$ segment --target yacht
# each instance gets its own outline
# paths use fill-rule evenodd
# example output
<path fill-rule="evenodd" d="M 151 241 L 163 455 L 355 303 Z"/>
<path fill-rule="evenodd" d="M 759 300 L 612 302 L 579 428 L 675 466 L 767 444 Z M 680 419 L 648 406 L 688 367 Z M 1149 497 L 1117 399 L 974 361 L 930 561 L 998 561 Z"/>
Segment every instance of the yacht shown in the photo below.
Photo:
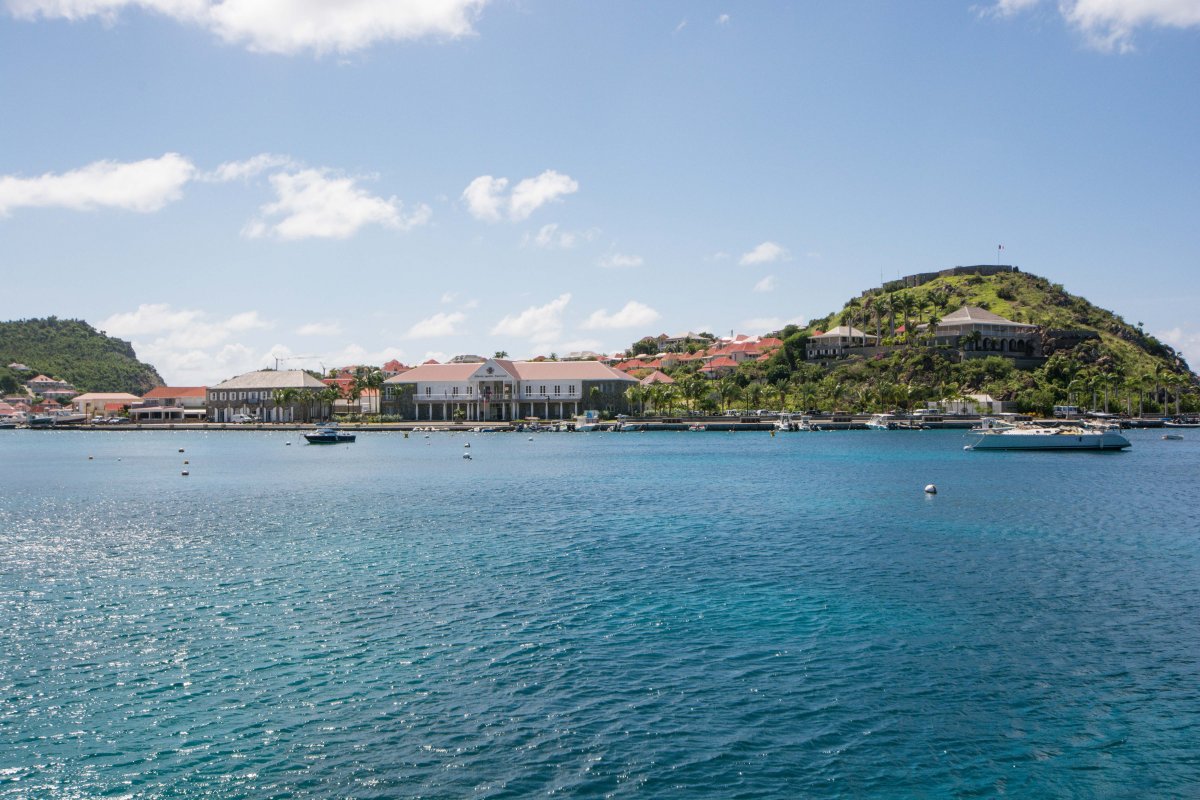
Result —
<path fill-rule="evenodd" d="M 304 434 L 304 438 L 311 444 L 325 444 L 352 443 L 357 439 L 355 434 L 339 430 L 334 427 L 323 427 L 317 429 L 313 432 Z"/>
<path fill-rule="evenodd" d="M 1083 426 L 1069 426 L 1059 427 L 1009 423 L 986 417 L 979 427 L 972 429 L 972 433 L 978 435 L 978 440 L 964 449 L 975 450 L 1106 450 L 1117 451 L 1130 447 L 1131 443 L 1119 433 L 1112 429 Z"/>

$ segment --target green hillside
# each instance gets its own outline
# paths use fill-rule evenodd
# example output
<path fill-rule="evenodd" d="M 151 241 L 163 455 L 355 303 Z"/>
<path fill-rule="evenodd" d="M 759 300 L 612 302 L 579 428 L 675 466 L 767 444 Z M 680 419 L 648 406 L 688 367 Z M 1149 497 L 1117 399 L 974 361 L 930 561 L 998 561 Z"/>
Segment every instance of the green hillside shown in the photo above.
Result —
<path fill-rule="evenodd" d="M 14 362 L 25 364 L 35 371 L 72 383 L 80 392 L 128 392 L 140 395 L 164 382 L 153 366 L 140 362 L 129 342 L 106 336 L 80 320 L 65 320 L 50 318 L 0 322 L 0 388 L 12 392 L 14 384 L 29 377 L 15 374 L 5 366 Z"/>
<path fill-rule="evenodd" d="M 1200 407 L 1197 378 L 1177 352 L 1142 329 L 1041 277 L 1020 271 L 995 274 L 957 274 L 937 276 L 913 286 L 899 280 L 850 299 L 841 310 L 811 322 L 807 327 L 790 326 L 775 334 L 785 342 L 768 360 L 744 362 L 715 391 L 721 404 L 832 410 L 877 411 L 918 407 L 927 402 L 985 393 L 1032 413 L 1049 413 L 1055 404 L 1074 404 L 1088 409 L 1145 413 L 1196 412 Z M 1001 356 L 966 352 L 966 348 L 935 344 L 926 327 L 965 305 L 980 307 L 1011 320 L 1038 326 L 1044 358 L 1015 360 Z M 806 361 L 805 346 L 811 336 L 845 323 L 878 337 L 889 349 L 818 362 Z M 670 371 L 679 381 L 699 366 L 693 363 Z"/>

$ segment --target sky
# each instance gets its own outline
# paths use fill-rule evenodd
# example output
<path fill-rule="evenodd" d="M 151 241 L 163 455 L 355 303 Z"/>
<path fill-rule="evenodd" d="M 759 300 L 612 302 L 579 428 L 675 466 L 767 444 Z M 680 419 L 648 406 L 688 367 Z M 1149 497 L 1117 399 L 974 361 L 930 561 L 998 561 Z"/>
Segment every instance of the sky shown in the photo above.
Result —
<path fill-rule="evenodd" d="M 691 331 L 760 333 L 827 314 L 881 280 L 959 265 L 1005 263 L 1048 278 L 1144 327 L 1200 364 L 1200 0 L 1009 0 L 833 3 L 526 0 L 0 0 L 0 318 L 78 317 L 133 345 L 172 385 L 207 385 L 259 367 L 318 368 L 504 352 L 516 357 L 623 349 L 642 335 Z"/>

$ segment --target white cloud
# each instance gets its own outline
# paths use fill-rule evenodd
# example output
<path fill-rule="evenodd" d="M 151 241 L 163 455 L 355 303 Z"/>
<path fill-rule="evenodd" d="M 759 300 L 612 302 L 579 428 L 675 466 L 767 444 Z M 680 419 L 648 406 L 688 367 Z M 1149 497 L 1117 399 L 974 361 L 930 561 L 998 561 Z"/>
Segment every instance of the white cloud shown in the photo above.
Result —
<path fill-rule="evenodd" d="M 176 153 L 168 153 L 159 158 L 126 163 L 104 160 L 61 174 L 47 173 L 35 178 L 0 176 L 0 217 L 8 216 L 13 209 L 23 207 L 56 207 L 82 211 L 100 208 L 116 208 L 143 213 L 155 212 L 181 197 L 183 187 L 194 176 L 195 168 L 189 160 Z"/>
<path fill-rule="evenodd" d="M 1156 338 L 1160 339 L 1175 348 L 1185 359 L 1194 371 L 1200 363 L 1200 330 L 1190 326 L 1186 327 L 1178 326 L 1155 334 Z"/>
<path fill-rule="evenodd" d="M 766 241 L 740 256 L 739 265 L 751 265 L 775 262 L 787 257 L 788 251 L 780 245 L 771 241 Z"/>
<path fill-rule="evenodd" d="M 381 366 L 388 361 L 395 359 L 404 361 L 407 356 L 404 350 L 400 348 L 390 347 L 374 350 L 370 350 L 356 343 L 351 343 L 340 350 L 331 354 L 323 361 L 326 368 L 335 367 L 361 365 Z"/>
<path fill-rule="evenodd" d="M 455 335 L 457 326 L 466 319 L 466 315 L 460 312 L 439 312 L 416 323 L 405 333 L 405 338 L 413 339 L 442 337 Z"/>
<path fill-rule="evenodd" d="M 683 29 L 687 27 L 688 23 L 687 19 L 685 18 L 678 23 L 674 29 L 673 33 L 676 34 L 680 33 Z"/>
<path fill-rule="evenodd" d="M 555 201 L 562 196 L 574 193 L 578 190 L 578 183 L 569 176 L 552 170 L 547 170 L 535 177 L 524 179 L 514 187 L 510 201 L 510 217 L 517 221 L 526 219 L 537 209 L 543 205 Z"/>
<path fill-rule="evenodd" d="M 457 293 L 447 291 L 442 294 L 441 299 L 441 303 L 445 304 L 449 304 L 454 302 L 457 297 Z"/>
<path fill-rule="evenodd" d="M 605 308 L 593 312 L 581 326 L 585 330 L 608 329 L 620 329 L 641 327 L 649 324 L 659 319 L 661 315 L 654 309 L 640 302 L 631 300 L 622 309 L 610 315 Z"/>
<path fill-rule="evenodd" d="M 776 286 L 775 276 L 771 275 L 768 275 L 756 283 L 752 290 L 756 292 L 765 293 L 773 291 Z"/>
<path fill-rule="evenodd" d="M 609 255 L 601 258 L 597 261 L 597 265 L 603 268 L 613 269 L 634 268 L 642 266 L 644 262 L 642 256 L 613 253 Z"/>
<path fill-rule="evenodd" d="M 265 354 L 257 354 L 247 345 L 232 340 L 254 331 L 269 329 L 273 326 L 256 311 L 243 312 L 223 317 L 200 310 L 175 308 L 168 304 L 141 304 L 136 310 L 115 314 L 102 321 L 99 327 L 110 335 L 130 339 L 141 359 L 154 365 L 169 383 L 180 385 L 202 385 L 236 374 L 268 365 Z"/>
<path fill-rule="evenodd" d="M 801 326 L 806 324 L 803 317 L 784 318 L 778 317 L 758 317 L 748 319 L 742 322 L 741 328 L 749 334 L 759 334 L 777 331 L 790 324 Z"/>
<path fill-rule="evenodd" d="M 559 224 L 548 224 L 543 226 L 534 234 L 525 234 L 522 239 L 522 246 L 533 246 L 544 249 L 571 249 L 582 241 L 592 241 L 599 232 L 595 229 L 590 229 L 583 231 L 574 231 L 560 230 Z"/>
<path fill-rule="evenodd" d="M 96 17 L 111 23 L 127 8 L 155 12 L 185 24 L 203 27 L 230 44 L 238 44 L 258 52 L 289 54 L 310 51 L 319 55 L 330 52 L 349 53 L 380 42 L 417 39 L 426 37 L 455 38 L 473 34 L 472 23 L 489 0 L 340 0 L 331 3 L 318 0 L 8 0 L 8 8 L 17 18 L 33 20 L 38 18 L 80 20 Z"/>
<path fill-rule="evenodd" d="M 569 176 L 552 170 L 547 170 L 535 177 L 523 179 L 513 187 L 510 193 L 504 194 L 509 182 L 507 178 L 497 178 L 490 175 L 479 176 L 471 181 L 461 195 L 470 213 L 477 218 L 485 221 L 496 222 L 506 217 L 512 221 L 520 221 L 526 219 L 541 206 L 555 201 L 578 190 L 578 183 Z"/>
<path fill-rule="evenodd" d="M 303 325 L 296 330 L 296 334 L 302 336 L 336 336 L 342 334 L 342 327 L 336 322 L 314 322 Z"/>
<path fill-rule="evenodd" d="M 571 294 L 565 293 L 543 306 L 532 306 L 516 314 L 506 316 L 493 327 L 490 334 L 542 340 L 558 339 L 562 330 L 562 315 L 571 298 Z"/>
<path fill-rule="evenodd" d="M 265 171 L 284 167 L 296 169 L 300 165 L 288 156 L 267 153 L 263 153 L 242 161 L 222 163 L 215 170 L 203 174 L 199 177 L 202 181 L 220 183 L 249 179 L 256 176 Z"/>
<path fill-rule="evenodd" d="M 250 238 L 272 235 L 283 240 L 310 238 L 346 238 L 353 235 L 366 225 L 375 224 L 402 231 L 425 224 L 432 215 L 428 205 L 419 205 L 406 215 L 400 201 L 395 196 L 387 199 L 371 195 L 356 185 L 355 179 L 335 176 L 327 169 L 305 169 L 292 173 L 282 172 L 271 176 L 270 181 L 278 199 L 261 207 L 262 217 L 251 221 L 242 232 Z M 272 222 L 266 218 L 279 218 Z"/>
<path fill-rule="evenodd" d="M 721 13 L 718 17 L 716 21 L 718 25 L 727 25 L 730 21 L 730 15 L 726 13 Z"/>
<path fill-rule="evenodd" d="M 502 194 L 509 181 L 505 178 L 495 178 L 489 175 L 475 177 L 462 193 L 462 198 L 467 204 L 469 212 L 478 219 L 495 222 L 501 219 L 506 200 Z"/>
<path fill-rule="evenodd" d="M 1129 52 L 1134 49 L 1133 40 L 1138 29 L 1149 27 L 1177 28 L 1182 29 L 1200 27 L 1200 4 L 1194 0 L 1058 0 L 1057 9 L 1067 24 L 1081 33 L 1089 45 L 1104 52 Z M 1002 17 L 1010 17 L 1040 5 L 1040 0 L 996 0 L 995 3 L 980 10 L 980 14 Z"/>

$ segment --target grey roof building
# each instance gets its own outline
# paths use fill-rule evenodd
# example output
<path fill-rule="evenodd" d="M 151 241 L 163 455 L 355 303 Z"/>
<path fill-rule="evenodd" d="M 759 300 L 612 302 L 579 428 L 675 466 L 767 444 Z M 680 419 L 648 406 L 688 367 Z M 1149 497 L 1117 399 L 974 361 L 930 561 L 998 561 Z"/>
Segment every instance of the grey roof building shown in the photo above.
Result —
<path fill-rule="evenodd" d="M 209 419 L 220 422 L 231 422 L 235 415 L 244 415 L 262 421 L 288 422 L 310 418 L 315 404 L 312 395 L 328 388 L 323 382 L 303 370 L 261 370 L 240 375 L 208 388 L 206 401 Z M 287 389 L 296 390 L 299 394 L 293 402 L 282 404 L 275 403 L 275 391 Z"/>

